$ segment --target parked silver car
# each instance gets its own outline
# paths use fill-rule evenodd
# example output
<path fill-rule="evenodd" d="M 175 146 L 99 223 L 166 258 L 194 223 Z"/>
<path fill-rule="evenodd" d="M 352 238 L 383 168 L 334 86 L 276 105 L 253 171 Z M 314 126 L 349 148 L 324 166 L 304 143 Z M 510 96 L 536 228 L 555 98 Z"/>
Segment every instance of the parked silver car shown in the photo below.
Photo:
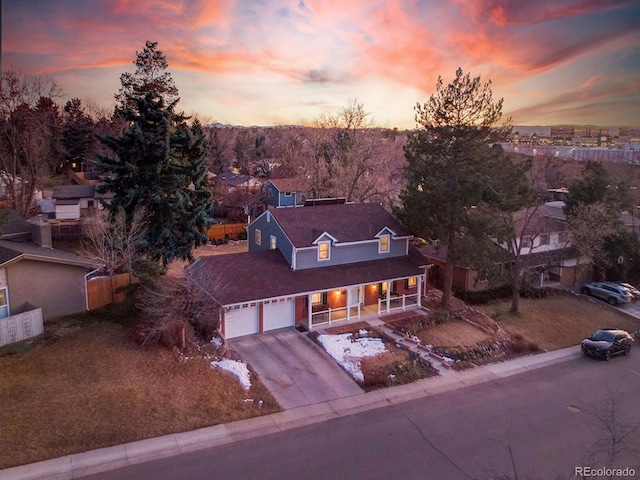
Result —
<path fill-rule="evenodd" d="M 619 285 L 624 289 L 628 291 L 632 297 L 633 300 L 640 299 L 640 290 L 628 283 L 619 282 L 618 285 Z"/>
<path fill-rule="evenodd" d="M 584 285 L 581 289 L 581 293 L 595 297 L 608 302 L 609 304 L 614 305 L 626 303 L 630 303 L 632 299 L 632 295 L 626 290 L 619 285 L 609 282 L 592 282 Z"/>

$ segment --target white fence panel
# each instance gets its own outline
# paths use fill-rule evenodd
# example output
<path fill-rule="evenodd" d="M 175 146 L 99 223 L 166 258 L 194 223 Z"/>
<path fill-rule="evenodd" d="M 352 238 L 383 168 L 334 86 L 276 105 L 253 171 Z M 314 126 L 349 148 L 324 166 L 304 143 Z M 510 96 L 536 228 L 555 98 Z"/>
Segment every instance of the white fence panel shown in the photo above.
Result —
<path fill-rule="evenodd" d="M 42 308 L 35 309 L 8 317 L 0 319 L 0 346 L 16 342 L 42 334 L 44 331 L 43 325 Z"/>

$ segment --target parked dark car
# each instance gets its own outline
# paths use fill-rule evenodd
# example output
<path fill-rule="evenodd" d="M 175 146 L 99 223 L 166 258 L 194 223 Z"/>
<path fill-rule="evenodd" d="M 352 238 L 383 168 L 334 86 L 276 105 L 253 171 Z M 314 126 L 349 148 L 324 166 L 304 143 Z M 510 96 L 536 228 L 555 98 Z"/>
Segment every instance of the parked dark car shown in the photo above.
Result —
<path fill-rule="evenodd" d="M 582 350 L 585 355 L 597 358 L 608 360 L 614 355 L 621 354 L 629 355 L 631 346 L 634 342 L 632 336 L 624 330 L 614 329 L 602 329 L 596 331 L 588 338 L 582 341 Z"/>
<path fill-rule="evenodd" d="M 584 285 L 581 289 L 581 293 L 595 297 L 608 302 L 610 305 L 614 305 L 626 303 L 630 303 L 632 299 L 632 295 L 625 289 L 615 283 L 607 282 L 592 282 Z"/>

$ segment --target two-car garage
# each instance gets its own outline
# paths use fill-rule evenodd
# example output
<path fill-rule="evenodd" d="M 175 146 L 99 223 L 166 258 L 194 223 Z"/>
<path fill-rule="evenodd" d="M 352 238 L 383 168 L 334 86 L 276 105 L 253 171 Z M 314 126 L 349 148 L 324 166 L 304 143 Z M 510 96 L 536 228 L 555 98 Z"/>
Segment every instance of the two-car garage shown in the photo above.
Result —
<path fill-rule="evenodd" d="M 225 338 L 229 339 L 252 334 L 261 333 L 282 328 L 294 326 L 295 320 L 295 298 L 289 297 L 233 306 L 225 310 L 223 330 Z"/>

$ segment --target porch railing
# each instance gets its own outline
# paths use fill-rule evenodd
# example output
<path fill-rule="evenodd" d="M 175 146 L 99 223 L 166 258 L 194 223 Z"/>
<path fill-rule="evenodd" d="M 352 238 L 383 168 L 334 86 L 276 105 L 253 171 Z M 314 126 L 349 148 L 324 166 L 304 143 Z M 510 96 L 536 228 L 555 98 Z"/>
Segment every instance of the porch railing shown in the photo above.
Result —
<path fill-rule="evenodd" d="M 312 313 L 311 318 L 311 328 L 318 326 L 323 325 L 331 325 L 332 321 L 346 318 L 347 307 L 341 307 L 337 308 L 330 308 Z"/>
<path fill-rule="evenodd" d="M 408 307 L 414 306 L 418 304 L 418 294 L 417 293 L 413 294 L 408 294 L 399 296 L 395 296 L 389 297 L 389 305 L 387 309 L 387 298 L 382 298 L 378 300 L 378 314 L 391 311 L 400 309 L 404 310 Z"/>

